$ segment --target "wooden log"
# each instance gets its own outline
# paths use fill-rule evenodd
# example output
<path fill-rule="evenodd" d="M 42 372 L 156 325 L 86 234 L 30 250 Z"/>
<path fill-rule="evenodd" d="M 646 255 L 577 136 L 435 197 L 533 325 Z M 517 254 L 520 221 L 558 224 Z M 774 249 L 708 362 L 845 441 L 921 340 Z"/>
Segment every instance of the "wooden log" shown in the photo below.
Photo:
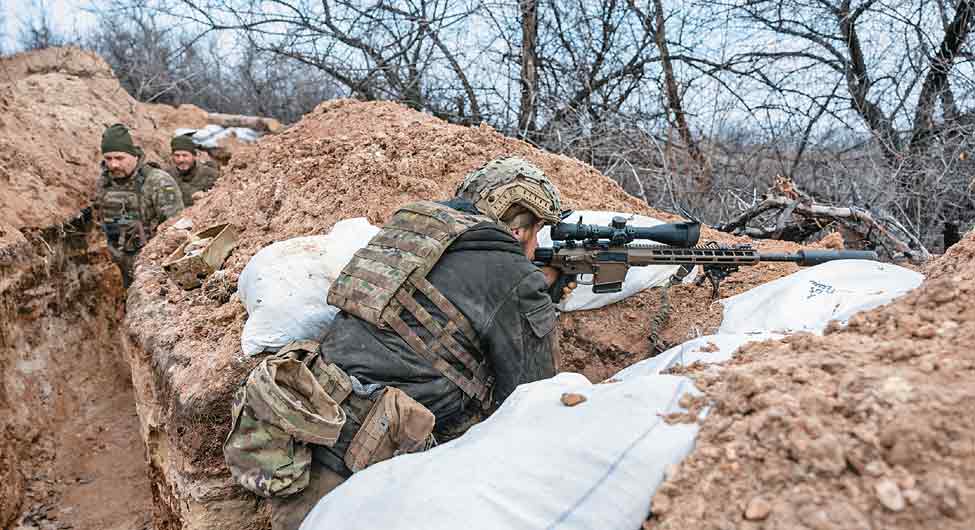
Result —
<path fill-rule="evenodd" d="M 241 127 L 253 129 L 260 132 L 269 133 L 276 133 L 283 129 L 282 125 L 277 119 L 263 117 L 216 113 L 209 113 L 207 119 L 208 123 L 222 126 L 223 127 Z"/>

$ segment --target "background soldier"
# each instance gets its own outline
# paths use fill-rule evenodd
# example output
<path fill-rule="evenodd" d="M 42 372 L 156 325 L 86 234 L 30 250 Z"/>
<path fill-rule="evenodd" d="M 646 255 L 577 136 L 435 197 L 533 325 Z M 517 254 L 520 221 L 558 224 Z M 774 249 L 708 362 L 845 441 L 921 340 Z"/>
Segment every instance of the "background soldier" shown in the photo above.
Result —
<path fill-rule="evenodd" d="M 317 359 L 303 357 L 320 383 L 342 411 L 337 417 L 341 430 L 332 446 L 314 444 L 307 473 L 295 469 L 294 455 L 269 451 L 267 432 L 261 432 L 258 417 L 270 417 L 247 409 L 249 400 L 272 394 L 253 373 L 235 401 L 235 427 L 223 449 L 232 474 L 248 489 L 271 499 L 273 530 L 296 530 L 317 501 L 353 473 L 396 454 L 426 450 L 433 443 L 453 439 L 492 412 L 519 385 L 556 375 L 556 311 L 548 289 L 559 277 L 553 270 L 546 274 L 531 263 L 541 226 L 561 220 L 560 194 L 538 168 L 519 158 L 494 160 L 467 176 L 452 201 L 414 203 L 399 209 L 366 248 L 359 250 L 329 289 L 328 302 L 341 309 L 320 346 Z M 280 416 L 295 415 L 285 409 Z"/>
<path fill-rule="evenodd" d="M 178 213 L 183 207 L 180 191 L 175 181 L 164 171 L 147 163 L 142 149 L 134 144 L 127 128 L 121 124 L 115 124 L 105 130 L 102 137 L 101 148 L 103 157 L 102 172 L 99 179 L 95 203 L 96 216 L 106 234 L 113 259 L 122 270 L 124 287 L 131 284 L 135 257 L 139 251 L 154 234 L 159 224 Z"/>
<path fill-rule="evenodd" d="M 180 188 L 184 205 L 189 208 L 193 203 L 192 194 L 198 191 L 205 191 L 211 189 L 219 176 L 219 170 L 210 164 L 198 160 L 198 150 L 190 134 L 175 136 L 171 141 L 172 160 L 173 164 L 167 171 L 177 182 Z"/>

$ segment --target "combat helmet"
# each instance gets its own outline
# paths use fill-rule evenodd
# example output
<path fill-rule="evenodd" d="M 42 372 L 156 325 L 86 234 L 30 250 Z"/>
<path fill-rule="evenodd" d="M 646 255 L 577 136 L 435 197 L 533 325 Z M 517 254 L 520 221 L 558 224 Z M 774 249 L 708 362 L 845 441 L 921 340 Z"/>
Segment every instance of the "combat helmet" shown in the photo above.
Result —
<path fill-rule="evenodd" d="M 515 157 L 507 157 L 493 160 L 467 175 L 456 191 L 457 196 L 472 201 L 482 213 L 498 221 L 511 206 L 519 205 L 527 209 L 547 224 L 557 223 L 561 220 L 562 208 L 559 192 L 539 168 L 524 159 Z"/>

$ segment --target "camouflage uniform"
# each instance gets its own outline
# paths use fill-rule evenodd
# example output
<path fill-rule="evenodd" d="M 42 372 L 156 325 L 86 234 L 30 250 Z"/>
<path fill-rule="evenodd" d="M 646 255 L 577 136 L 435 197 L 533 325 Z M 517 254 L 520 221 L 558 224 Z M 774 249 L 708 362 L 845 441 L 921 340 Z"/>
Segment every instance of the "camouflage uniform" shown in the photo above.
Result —
<path fill-rule="evenodd" d="M 187 172 L 183 173 L 174 165 L 168 168 L 167 171 L 178 184 L 182 194 L 182 200 L 185 207 L 192 206 L 193 202 L 192 195 L 198 191 L 206 191 L 212 188 L 219 176 L 219 170 L 211 164 L 197 161 Z"/>
<path fill-rule="evenodd" d="M 131 283 L 135 257 L 139 251 L 154 234 L 157 226 L 183 209 L 183 201 L 177 184 L 166 172 L 145 162 L 141 156 L 133 175 L 123 179 L 114 179 L 104 167 L 99 178 L 95 202 L 98 218 L 108 239 L 109 249 L 113 258 L 122 270 L 124 283 L 127 287 Z"/>

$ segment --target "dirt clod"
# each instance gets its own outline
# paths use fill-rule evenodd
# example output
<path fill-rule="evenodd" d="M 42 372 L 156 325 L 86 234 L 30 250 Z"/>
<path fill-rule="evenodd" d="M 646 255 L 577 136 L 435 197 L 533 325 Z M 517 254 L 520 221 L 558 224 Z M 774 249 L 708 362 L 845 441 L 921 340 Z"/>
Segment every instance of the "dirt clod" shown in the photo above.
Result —
<path fill-rule="evenodd" d="M 901 512 L 906 506 L 906 502 L 899 487 L 895 481 L 888 479 L 884 479 L 877 482 L 874 487 L 879 502 L 886 508 L 894 512 Z"/>
<path fill-rule="evenodd" d="M 587 398 L 583 395 L 575 393 L 563 393 L 560 399 L 562 404 L 569 407 L 573 407 L 587 401 Z"/>
<path fill-rule="evenodd" d="M 772 509 L 772 505 L 764 497 L 758 496 L 760 497 L 754 497 L 747 505 L 744 515 L 745 519 L 752 521 L 756 521 L 765 520 L 769 515 Z"/>

